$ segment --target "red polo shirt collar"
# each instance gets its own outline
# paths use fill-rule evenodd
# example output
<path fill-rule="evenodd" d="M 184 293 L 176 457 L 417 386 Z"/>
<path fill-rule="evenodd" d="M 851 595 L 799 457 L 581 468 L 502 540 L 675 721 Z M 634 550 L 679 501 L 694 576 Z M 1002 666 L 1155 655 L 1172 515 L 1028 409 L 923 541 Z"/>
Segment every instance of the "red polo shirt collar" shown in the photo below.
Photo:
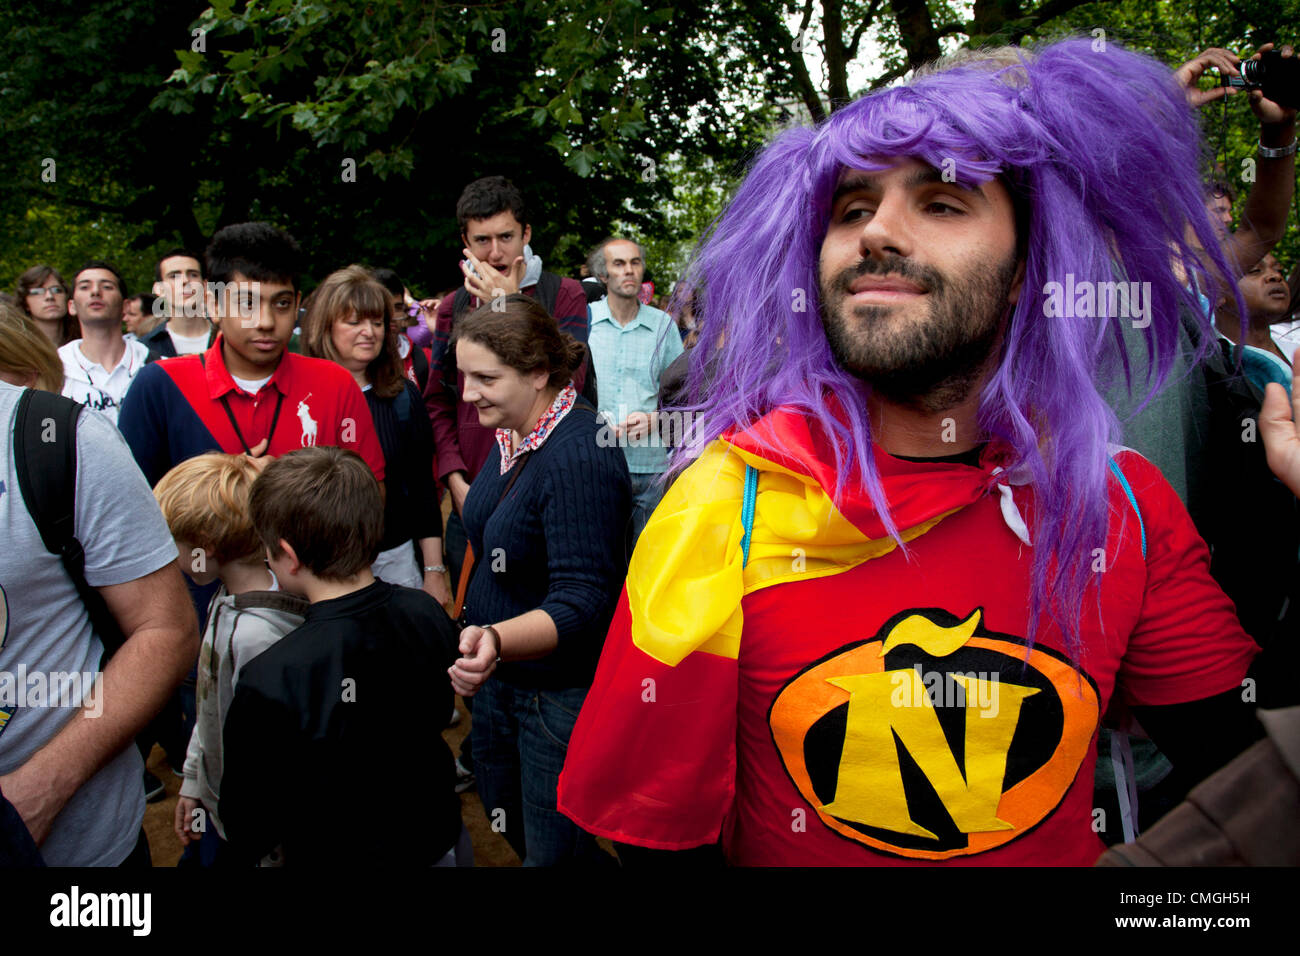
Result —
<path fill-rule="evenodd" d="M 207 388 L 210 398 L 215 401 L 232 391 L 247 394 L 235 382 L 224 361 L 222 349 L 223 335 L 219 332 L 205 355 L 204 362 Z M 287 346 L 266 387 L 273 387 L 283 395 L 288 396 L 292 385 L 292 369 Z"/>

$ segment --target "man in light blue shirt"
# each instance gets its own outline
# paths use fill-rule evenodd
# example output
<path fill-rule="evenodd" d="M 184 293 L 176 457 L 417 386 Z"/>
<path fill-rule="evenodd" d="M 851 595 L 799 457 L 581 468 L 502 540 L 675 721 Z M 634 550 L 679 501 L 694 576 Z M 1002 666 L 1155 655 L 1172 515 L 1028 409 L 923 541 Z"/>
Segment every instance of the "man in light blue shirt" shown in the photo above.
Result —
<path fill-rule="evenodd" d="M 588 341 L 599 387 L 601 411 L 610 424 L 610 435 L 623 448 L 631 475 L 634 504 L 628 554 L 663 493 L 659 481 L 667 462 L 667 449 L 660 432 L 656 409 L 661 374 L 684 350 L 674 320 L 665 312 L 640 303 L 638 296 L 645 271 L 642 249 L 636 242 L 622 238 L 605 240 L 602 255 L 593 256 L 593 264 L 608 293 L 604 299 L 590 304 L 590 332 Z"/>

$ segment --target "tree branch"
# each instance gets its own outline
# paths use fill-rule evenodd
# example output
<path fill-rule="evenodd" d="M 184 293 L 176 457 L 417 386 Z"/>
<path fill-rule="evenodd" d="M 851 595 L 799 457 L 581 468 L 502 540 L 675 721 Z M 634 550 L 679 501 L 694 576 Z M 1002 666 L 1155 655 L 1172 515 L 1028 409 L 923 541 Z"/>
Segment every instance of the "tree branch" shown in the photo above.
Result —
<path fill-rule="evenodd" d="M 801 20 L 798 36 L 802 36 L 805 33 L 809 25 L 813 6 L 813 0 L 807 0 Z"/>
<path fill-rule="evenodd" d="M 117 216 L 122 215 L 122 207 L 61 193 L 57 195 L 47 190 L 31 190 L 25 186 L 21 191 L 41 201 L 57 205 L 71 206 Z M 14 191 L 19 191 L 15 186 Z"/>
<path fill-rule="evenodd" d="M 822 24 L 824 37 L 823 47 L 827 76 L 827 93 L 833 109 L 839 104 L 845 103 L 849 100 L 846 51 L 843 41 L 843 19 L 842 0 L 823 0 Z"/>
<path fill-rule="evenodd" d="M 914 68 L 938 58 L 940 49 L 932 18 L 925 0 L 891 0 L 891 6 L 896 18 L 900 36 L 910 67 Z"/>
<path fill-rule="evenodd" d="M 875 90 L 881 88 L 910 71 L 912 68 L 909 64 L 905 63 L 902 65 L 892 69 L 883 74 L 871 83 L 869 90 Z"/>
<path fill-rule="evenodd" d="M 1041 25 L 1074 9 L 1089 2 L 1113 4 L 1114 0 L 1047 0 L 1043 4 L 1027 13 L 1024 19 L 1020 21 L 1024 26 L 1014 32 L 1011 38 L 1012 43 L 1017 44 Z"/>
<path fill-rule="evenodd" d="M 773 7 L 765 2 L 748 7 L 761 31 L 775 39 L 781 51 L 780 58 L 788 63 L 800 97 L 815 123 L 821 122 L 826 116 L 826 109 L 816 88 L 811 79 L 801 51 L 794 50 L 794 39 L 775 14 Z"/>
<path fill-rule="evenodd" d="M 874 20 L 881 0 L 873 0 L 855 31 L 847 50 L 847 57 L 850 62 L 856 58 L 860 42 L 866 29 Z"/>

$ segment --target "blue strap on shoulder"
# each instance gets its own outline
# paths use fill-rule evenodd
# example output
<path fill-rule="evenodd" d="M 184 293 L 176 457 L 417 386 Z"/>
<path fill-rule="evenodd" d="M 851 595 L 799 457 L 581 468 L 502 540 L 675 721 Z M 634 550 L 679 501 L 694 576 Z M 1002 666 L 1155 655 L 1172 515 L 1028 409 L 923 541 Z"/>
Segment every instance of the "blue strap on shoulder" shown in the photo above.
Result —
<path fill-rule="evenodd" d="M 742 506 L 742 523 L 743 531 L 742 544 L 743 566 L 747 566 L 751 540 L 758 481 L 758 470 L 747 464 L 744 481 L 744 494 Z M 1147 552 L 1147 544 L 1144 524 L 1138 502 L 1126 477 L 1114 459 L 1109 457 L 1108 462 L 1111 471 L 1120 483 L 1123 490 L 1138 519 L 1142 554 L 1145 560 Z"/>
<path fill-rule="evenodd" d="M 759 473 L 753 466 L 746 465 L 744 484 L 744 492 L 741 517 L 743 530 L 742 545 L 743 562 L 742 567 L 747 566 L 752 533 Z"/>
<path fill-rule="evenodd" d="M 1129 734 L 1118 731 L 1106 730 L 1110 737 L 1110 750 L 1116 790 L 1120 808 L 1124 842 L 1129 843 L 1136 839 L 1138 832 L 1137 826 L 1139 797 L 1137 789 Z M 1144 523 L 1136 498 L 1128 481 L 1114 458 L 1108 458 L 1109 468 L 1119 482 L 1138 519 L 1141 539 L 1141 547 L 1143 558 L 1148 554 Z"/>
<path fill-rule="evenodd" d="M 1147 554 L 1147 544 L 1144 525 L 1138 503 L 1129 483 L 1114 458 L 1108 458 L 1108 462 L 1111 472 L 1115 475 L 1123 490 L 1138 519 L 1141 538 L 1141 549 L 1144 560 Z"/>

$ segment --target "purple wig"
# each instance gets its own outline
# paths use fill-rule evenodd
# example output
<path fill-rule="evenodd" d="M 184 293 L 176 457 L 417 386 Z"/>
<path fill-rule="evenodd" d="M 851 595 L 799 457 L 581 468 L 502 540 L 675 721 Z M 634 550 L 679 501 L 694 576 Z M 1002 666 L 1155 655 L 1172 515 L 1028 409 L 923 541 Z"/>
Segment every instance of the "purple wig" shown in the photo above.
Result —
<path fill-rule="evenodd" d="M 1018 208 L 1017 239 L 1025 264 L 1025 283 L 1008 325 L 999 361 L 982 392 L 978 420 L 985 435 L 1010 447 L 1008 470 L 1027 469 L 1035 489 L 1029 641 L 1045 609 L 1061 630 L 1072 658 L 1079 660 L 1079 612 L 1090 583 L 1093 548 L 1105 546 L 1108 524 L 1107 445 L 1119 437 L 1119 423 L 1099 392 L 1116 379 L 1130 377 L 1119 325 L 1130 317 L 1060 318 L 1048 310 L 1048 282 L 1150 282 L 1147 300 L 1148 401 L 1168 378 L 1177 350 L 1181 311 L 1189 312 L 1212 342 L 1212 330 L 1191 284 L 1215 296 L 1213 275 L 1231 275 L 1207 214 L 1199 173 L 1202 145 L 1196 119 L 1165 65 L 1112 44 L 1097 52 L 1087 39 L 1070 39 L 1046 47 L 1003 70 L 987 62 L 956 66 L 859 99 L 814 128 L 784 132 L 757 157 L 731 203 L 697 252 L 682 287 L 695 290 L 703 337 L 692 355 L 684 399 L 696 422 L 692 443 L 680 449 L 673 466 L 682 467 L 708 442 L 728 429 L 745 427 L 776 406 L 791 406 L 815 417 L 834 440 L 840 499 L 853 462 L 890 533 L 897 536 L 871 457 L 872 436 L 866 412 L 867 386 L 836 364 L 819 317 L 819 254 L 829 221 L 832 193 L 844 168 L 882 169 L 907 156 L 953 173 L 969 189 L 998 175 Z M 838 421 L 824 400 L 828 391 L 840 397 L 848 422 Z"/>

